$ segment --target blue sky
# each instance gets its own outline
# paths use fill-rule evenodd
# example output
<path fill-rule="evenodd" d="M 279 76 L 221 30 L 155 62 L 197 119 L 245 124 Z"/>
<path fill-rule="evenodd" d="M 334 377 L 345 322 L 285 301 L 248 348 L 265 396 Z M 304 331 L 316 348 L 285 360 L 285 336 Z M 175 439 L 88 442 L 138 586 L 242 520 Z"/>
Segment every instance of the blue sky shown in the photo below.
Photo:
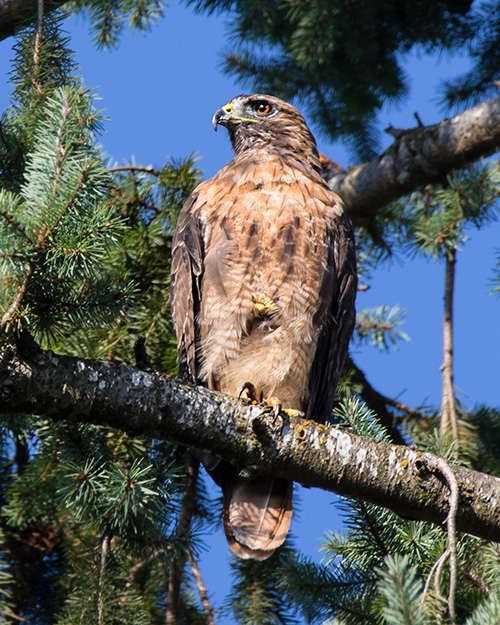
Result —
<path fill-rule="evenodd" d="M 214 133 L 211 124 L 212 114 L 230 98 L 248 90 L 220 72 L 221 56 L 227 32 L 224 17 L 204 17 L 176 4 L 165 9 L 165 18 L 145 36 L 125 33 L 117 50 L 99 51 L 94 48 L 88 25 L 82 18 L 69 20 L 67 27 L 86 85 L 95 87 L 101 99 L 98 104 L 110 119 L 101 140 L 105 152 L 118 164 L 132 159 L 143 164 L 162 165 L 168 157 L 180 159 L 197 152 L 200 167 L 208 178 L 231 158 L 231 148 L 225 132 Z M 370 289 L 358 295 L 358 310 L 383 304 L 398 304 L 409 311 L 404 329 L 412 341 L 399 343 L 399 350 L 383 353 L 372 347 L 354 348 L 353 356 L 379 391 L 415 407 L 425 401 L 439 405 L 442 355 L 442 302 L 444 283 L 444 266 L 422 260 L 409 260 L 399 257 L 377 270 Z M 463 400 L 468 407 L 480 402 L 500 406 L 498 365 L 500 348 L 499 299 L 488 293 L 500 231 L 496 222 L 482 233 L 473 231 L 458 259 L 455 304 L 455 383 L 464 393 Z M 407 61 L 407 72 L 412 77 L 410 97 L 398 108 L 383 111 L 381 128 L 391 125 L 404 128 L 416 125 L 413 114 L 416 110 L 425 124 L 440 121 L 445 115 L 438 109 L 436 85 L 440 77 L 456 73 L 466 65 L 466 59 L 428 58 L 414 55 Z M 334 506 L 335 496 L 314 490 L 300 489 L 300 505 L 292 526 L 297 545 L 318 562 L 322 557 L 317 550 L 325 530 L 338 528 L 340 521 Z M 219 532 L 206 538 L 208 550 L 201 561 L 202 573 L 214 602 L 219 606 L 229 587 L 226 544 Z M 12 41 L 0 42 L 0 107 L 5 110 L 11 89 L 7 83 Z M 342 145 L 329 143 L 316 132 L 320 150 L 345 167 L 351 163 Z M 387 134 L 384 139 L 387 146 L 393 140 Z M 219 625 L 232 622 L 218 619 Z"/>

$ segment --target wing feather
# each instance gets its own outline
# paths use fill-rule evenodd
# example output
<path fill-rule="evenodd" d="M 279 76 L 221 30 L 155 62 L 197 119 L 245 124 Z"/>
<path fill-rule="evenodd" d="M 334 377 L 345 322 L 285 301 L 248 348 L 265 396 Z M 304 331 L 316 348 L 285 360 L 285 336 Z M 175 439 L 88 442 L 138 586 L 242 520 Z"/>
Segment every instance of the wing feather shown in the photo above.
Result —
<path fill-rule="evenodd" d="M 180 213 L 172 246 L 171 295 L 171 307 L 173 323 L 177 338 L 179 358 L 179 377 L 196 385 L 198 368 L 197 347 L 198 340 L 196 328 L 196 317 L 199 311 L 201 298 L 200 286 L 203 270 L 204 248 L 200 221 L 193 213 L 193 208 L 198 198 L 196 190 L 188 199 Z"/>
<path fill-rule="evenodd" d="M 346 213 L 341 215 L 330 233 L 329 270 L 325 274 L 319 295 L 320 304 L 318 310 L 319 315 L 326 306 L 327 316 L 319 337 L 318 345 L 311 369 L 309 381 L 309 399 L 305 417 L 320 423 L 324 423 L 332 407 L 334 393 L 347 355 L 349 343 L 355 323 L 355 301 L 357 286 L 356 257 L 353 227 Z"/>

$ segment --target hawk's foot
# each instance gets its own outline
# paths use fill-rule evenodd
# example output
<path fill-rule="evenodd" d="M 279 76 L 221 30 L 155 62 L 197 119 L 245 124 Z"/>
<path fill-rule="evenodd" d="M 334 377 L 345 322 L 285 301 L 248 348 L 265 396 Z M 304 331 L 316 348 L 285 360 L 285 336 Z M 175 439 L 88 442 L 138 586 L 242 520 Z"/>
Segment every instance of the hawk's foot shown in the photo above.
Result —
<path fill-rule="evenodd" d="M 241 389 L 238 398 L 243 404 L 260 404 L 271 412 L 272 411 L 276 417 L 283 413 L 289 416 L 301 416 L 304 414 L 299 410 L 288 408 L 283 408 L 282 403 L 279 397 L 273 396 L 264 399 L 262 390 L 257 397 L 257 391 L 254 385 L 250 382 L 246 382 Z"/>
<path fill-rule="evenodd" d="M 247 404 L 256 404 L 262 401 L 262 393 L 261 393 L 258 401 L 255 386 L 250 382 L 246 382 L 242 387 L 238 396 L 238 398 L 242 403 Z"/>
<path fill-rule="evenodd" d="M 281 309 L 280 305 L 271 297 L 264 293 L 252 293 L 252 303 L 253 303 L 256 316 L 262 318 L 267 317 L 271 317 L 279 313 Z"/>
<path fill-rule="evenodd" d="M 269 398 L 265 398 L 263 402 L 260 402 L 270 406 L 273 410 L 276 417 L 281 413 L 284 413 L 289 416 L 300 416 L 304 414 L 299 410 L 288 408 L 283 408 L 281 400 L 277 397 L 274 396 Z"/>

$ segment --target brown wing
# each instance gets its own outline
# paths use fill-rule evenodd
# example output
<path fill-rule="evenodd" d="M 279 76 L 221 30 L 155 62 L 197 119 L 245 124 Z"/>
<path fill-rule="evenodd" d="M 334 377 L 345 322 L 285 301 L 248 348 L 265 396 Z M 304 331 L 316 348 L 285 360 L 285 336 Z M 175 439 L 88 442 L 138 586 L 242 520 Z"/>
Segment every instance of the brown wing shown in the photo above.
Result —
<path fill-rule="evenodd" d="M 317 315 L 324 314 L 324 307 L 328 309 L 327 318 L 320 335 L 309 378 L 309 400 L 306 412 L 306 418 L 323 424 L 331 410 L 334 393 L 347 355 L 348 347 L 355 323 L 355 300 L 357 287 L 356 256 L 353 228 L 350 219 L 345 213 L 336 222 L 336 228 L 330 232 L 330 257 L 328 265 L 329 269 L 325 275 L 319 295 L 320 305 Z"/>
<path fill-rule="evenodd" d="M 179 357 L 179 377 L 196 385 L 198 368 L 197 357 L 197 345 L 196 316 L 199 312 L 201 295 L 200 290 L 200 284 L 203 271 L 203 265 L 204 251 L 199 220 L 192 214 L 192 209 L 198 197 L 197 189 L 187 201 L 180 213 L 175 234 L 173 238 L 172 251 L 171 286 L 171 307 L 173 324 L 176 333 Z"/>

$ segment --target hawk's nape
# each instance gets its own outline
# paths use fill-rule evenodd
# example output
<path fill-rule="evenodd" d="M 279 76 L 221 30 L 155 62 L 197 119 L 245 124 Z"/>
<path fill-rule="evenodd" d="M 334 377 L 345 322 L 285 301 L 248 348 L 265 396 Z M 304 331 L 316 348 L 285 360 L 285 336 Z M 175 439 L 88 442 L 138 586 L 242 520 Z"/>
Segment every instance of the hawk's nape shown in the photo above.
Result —
<path fill-rule="evenodd" d="M 172 315 L 177 336 L 181 378 L 238 397 L 244 385 L 253 386 L 256 397 L 278 397 L 283 407 L 303 411 L 307 418 L 322 423 L 330 412 L 334 393 L 344 362 L 355 321 L 356 261 L 352 224 L 342 208 L 342 202 L 323 180 L 316 143 L 301 114 L 293 106 L 268 95 L 241 95 L 233 99 L 214 114 L 213 123 L 227 128 L 236 156 L 212 178 L 199 185 L 182 208 L 173 242 L 172 259 Z M 213 473 L 224 492 L 224 526 L 230 547 L 240 557 L 265 559 L 286 539 L 292 513 L 292 482 L 272 477 L 243 478 L 238 469 L 221 461 Z"/>

